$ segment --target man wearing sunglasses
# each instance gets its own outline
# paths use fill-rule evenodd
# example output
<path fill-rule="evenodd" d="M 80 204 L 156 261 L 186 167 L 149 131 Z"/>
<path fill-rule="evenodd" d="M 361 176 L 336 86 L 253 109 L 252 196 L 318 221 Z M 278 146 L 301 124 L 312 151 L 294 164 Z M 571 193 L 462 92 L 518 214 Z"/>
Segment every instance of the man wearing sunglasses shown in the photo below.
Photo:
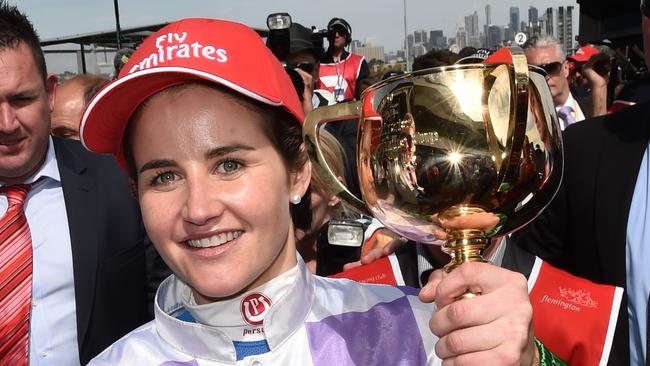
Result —
<path fill-rule="evenodd" d="M 563 134 L 564 150 L 564 174 L 561 186 L 554 200 L 536 220 L 512 236 L 517 243 L 551 263 L 576 275 L 600 283 L 616 285 L 625 289 L 618 322 L 614 332 L 608 365 L 650 365 L 649 348 L 650 335 L 649 318 L 650 273 L 648 266 L 650 257 L 650 102 L 644 102 L 569 127 Z M 650 0 L 641 1 L 642 31 L 646 64 L 650 66 Z"/>
<path fill-rule="evenodd" d="M 318 84 L 320 88 L 325 89 L 333 93 L 337 102 L 340 102 L 358 99 L 363 87 L 363 83 L 369 76 L 369 67 L 367 62 L 363 56 L 347 52 L 345 48 L 350 45 L 352 40 L 350 23 L 341 18 L 332 18 L 327 25 L 329 47 L 321 59 L 321 65 Z"/>
<path fill-rule="evenodd" d="M 547 74 L 546 79 L 550 89 L 558 115 L 561 121 L 562 130 L 572 123 L 583 120 L 585 117 L 579 105 L 571 94 L 568 81 L 569 71 L 565 53 L 560 45 L 558 40 L 550 36 L 542 36 L 534 41 L 526 50 L 526 56 L 529 64 L 540 67 L 545 70 Z"/>

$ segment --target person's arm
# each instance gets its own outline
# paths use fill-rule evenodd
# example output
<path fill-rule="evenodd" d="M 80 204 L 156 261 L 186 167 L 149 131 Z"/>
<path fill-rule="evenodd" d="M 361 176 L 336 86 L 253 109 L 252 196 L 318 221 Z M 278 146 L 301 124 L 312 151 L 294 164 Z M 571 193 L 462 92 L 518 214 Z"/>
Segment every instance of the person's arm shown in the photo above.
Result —
<path fill-rule="evenodd" d="M 344 271 L 372 263 L 384 257 L 386 257 L 394 253 L 405 244 L 408 243 L 406 239 L 394 233 L 387 229 L 382 227 L 377 229 L 363 245 L 362 253 L 358 261 L 347 263 L 342 267 Z"/>
<path fill-rule="evenodd" d="M 607 94 L 608 78 L 600 75 L 589 66 L 585 65 L 582 70 L 582 73 L 588 81 L 590 86 L 592 106 L 591 117 L 594 117 L 607 114 Z"/>
<path fill-rule="evenodd" d="M 591 93 L 592 109 L 590 117 L 594 117 L 607 114 L 607 98 L 609 78 L 609 71 L 601 66 L 610 64 L 608 56 L 602 53 L 591 56 L 589 61 L 582 66 L 580 73 L 585 77 L 588 82 Z M 599 69 L 600 73 L 595 70 L 595 66 Z"/>

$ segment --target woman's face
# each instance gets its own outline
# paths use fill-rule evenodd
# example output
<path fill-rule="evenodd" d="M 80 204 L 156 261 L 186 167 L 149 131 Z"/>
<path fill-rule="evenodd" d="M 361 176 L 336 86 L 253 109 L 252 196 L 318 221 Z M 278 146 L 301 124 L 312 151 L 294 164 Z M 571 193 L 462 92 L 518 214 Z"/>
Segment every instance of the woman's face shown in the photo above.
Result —
<path fill-rule="evenodd" d="M 261 129 L 262 120 L 259 115 L 227 93 L 201 85 L 193 85 L 186 88 L 172 90 L 152 97 L 134 120 L 131 143 L 138 180 L 138 194 L 146 229 L 156 248 L 174 273 L 194 289 L 197 302 L 204 303 L 239 294 L 262 284 L 296 265 L 295 245 L 289 209 L 290 195 L 295 194 L 303 195 L 309 182 L 309 164 L 298 173 L 289 173 L 279 153 Z"/>

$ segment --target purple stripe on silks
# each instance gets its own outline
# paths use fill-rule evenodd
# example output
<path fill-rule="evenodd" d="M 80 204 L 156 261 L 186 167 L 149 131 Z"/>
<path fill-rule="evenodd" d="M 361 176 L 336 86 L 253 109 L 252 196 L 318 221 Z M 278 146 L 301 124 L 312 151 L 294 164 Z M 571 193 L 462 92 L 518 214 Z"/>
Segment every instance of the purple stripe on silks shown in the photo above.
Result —
<path fill-rule="evenodd" d="M 181 361 L 167 361 L 160 364 L 159 366 L 199 366 L 198 361 L 196 359 L 189 361 L 185 362 Z"/>
<path fill-rule="evenodd" d="M 319 322 L 309 322 L 305 324 L 314 366 L 393 365 L 426 365 L 427 357 L 417 324 L 409 303 L 405 296 L 391 302 L 377 304 L 365 312 L 352 312 L 329 316 Z"/>
<path fill-rule="evenodd" d="M 416 296 L 416 297 L 419 295 L 420 289 L 409 286 L 397 286 L 397 288 L 401 290 L 405 295 Z"/>

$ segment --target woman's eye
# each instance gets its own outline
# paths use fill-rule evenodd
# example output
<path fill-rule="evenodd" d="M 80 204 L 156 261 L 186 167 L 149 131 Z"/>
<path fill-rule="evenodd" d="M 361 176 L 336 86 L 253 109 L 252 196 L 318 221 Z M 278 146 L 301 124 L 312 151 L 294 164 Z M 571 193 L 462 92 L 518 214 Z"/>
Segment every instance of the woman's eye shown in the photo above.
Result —
<path fill-rule="evenodd" d="M 167 184 L 174 181 L 176 177 L 175 173 L 170 172 L 167 172 L 160 174 L 155 178 L 154 183 L 157 184 Z"/>
<path fill-rule="evenodd" d="M 229 160 L 222 162 L 220 165 L 219 170 L 224 173 L 231 173 L 236 171 L 241 167 L 241 163 L 238 162 L 233 160 Z"/>

